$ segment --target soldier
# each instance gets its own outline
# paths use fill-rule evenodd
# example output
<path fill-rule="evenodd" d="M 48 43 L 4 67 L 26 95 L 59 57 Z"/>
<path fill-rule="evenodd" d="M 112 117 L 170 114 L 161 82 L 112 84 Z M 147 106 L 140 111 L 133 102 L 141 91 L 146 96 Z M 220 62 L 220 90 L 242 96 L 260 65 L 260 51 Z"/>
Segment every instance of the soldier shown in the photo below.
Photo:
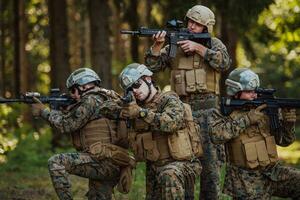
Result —
<path fill-rule="evenodd" d="M 295 139 L 295 130 L 296 114 L 295 109 L 283 110 L 278 113 L 283 116 L 280 119 L 280 137 L 276 138 L 270 133 L 270 122 L 268 116 L 262 111 L 266 106 L 265 104 L 258 107 L 249 109 L 235 110 L 227 117 L 222 116 L 215 108 L 208 119 L 212 141 L 215 143 L 225 143 L 228 164 L 224 186 L 224 192 L 236 199 L 271 199 L 271 196 L 288 197 L 295 199 L 300 199 L 300 171 L 294 168 L 281 166 L 278 161 L 278 157 L 276 148 L 276 144 L 282 146 L 289 146 Z M 249 69 L 245 68 L 239 68 L 231 72 L 226 80 L 227 89 L 227 93 L 232 99 L 255 100 L 257 97 L 255 90 L 259 85 L 259 76 Z"/>
<path fill-rule="evenodd" d="M 211 38 L 211 49 L 199 43 L 188 40 L 178 42 L 177 57 L 173 59 L 166 53 L 170 50 L 168 45 L 163 48 L 166 32 L 162 31 L 153 36 L 154 43 L 148 52 L 146 52 L 145 60 L 146 64 L 152 72 L 157 72 L 166 68 L 171 68 L 171 87 L 180 97 L 182 101 L 191 105 L 194 117 L 197 119 L 201 127 L 201 133 L 203 140 L 204 155 L 201 159 L 201 163 L 203 167 L 201 175 L 201 190 L 200 199 L 218 199 L 218 195 L 220 190 L 219 178 L 220 174 L 221 161 L 224 160 L 224 149 L 223 145 L 213 145 L 210 140 L 207 130 L 207 109 L 217 107 L 218 103 L 220 74 L 229 68 L 230 60 L 226 47 L 220 40 L 214 37 Z M 195 33 L 213 32 L 213 26 L 215 23 L 214 13 L 207 7 L 200 5 L 196 5 L 187 11 L 185 18 L 187 22 L 187 27 L 190 32 Z"/>
<path fill-rule="evenodd" d="M 118 94 L 113 91 L 99 87 L 100 79 L 94 71 L 88 68 L 79 68 L 70 75 L 66 82 L 66 86 L 70 92 L 71 97 L 78 101 L 69 107 L 67 111 L 50 110 L 43 104 L 36 99 L 37 103 L 32 105 L 32 111 L 34 116 L 39 116 L 45 120 L 52 126 L 64 134 L 70 133 L 72 140 L 74 146 L 78 152 L 74 153 L 63 153 L 52 156 L 48 161 L 49 172 L 52 180 L 52 182 L 59 199 L 66 200 L 72 199 L 71 185 L 67 175 L 72 174 L 87 178 L 89 179 L 89 190 L 87 194 L 88 199 L 106 200 L 112 198 L 112 191 L 115 185 L 120 181 L 120 190 L 127 192 L 128 188 L 126 176 L 130 176 L 131 170 L 127 167 L 132 160 L 128 155 L 126 144 L 122 142 L 122 138 L 127 138 L 119 135 L 120 131 L 117 130 L 117 125 L 122 123 L 118 123 L 113 119 L 117 119 L 121 108 L 118 104 L 120 100 Z M 120 173 L 123 178 L 120 179 Z"/>
<path fill-rule="evenodd" d="M 162 93 L 154 86 L 151 77 L 153 73 L 143 64 L 134 63 L 127 66 L 119 76 L 121 85 L 125 92 L 132 91 L 134 100 L 122 109 L 120 116 L 131 119 L 132 125 L 135 132 L 129 133 L 129 140 L 137 161 L 146 161 L 146 199 L 150 200 L 157 199 L 194 199 L 194 187 L 195 177 L 198 176 L 201 170 L 201 166 L 197 158 L 202 154 L 201 142 L 198 136 L 196 123 L 194 123 L 190 107 L 180 101 L 176 93 L 172 92 Z"/>

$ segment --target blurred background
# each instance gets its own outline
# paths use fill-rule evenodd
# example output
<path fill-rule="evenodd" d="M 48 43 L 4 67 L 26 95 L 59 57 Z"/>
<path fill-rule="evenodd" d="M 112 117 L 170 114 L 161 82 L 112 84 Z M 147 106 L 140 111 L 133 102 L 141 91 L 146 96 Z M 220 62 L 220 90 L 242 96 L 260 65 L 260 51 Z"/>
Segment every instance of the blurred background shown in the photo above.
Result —
<path fill-rule="evenodd" d="M 118 74 L 128 63 L 135 62 L 143 63 L 144 52 L 151 46 L 152 42 L 151 38 L 139 38 L 120 34 L 120 30 L 135 30 L 140 27 L 159 28 L 164 29 L 167 21 L 173 19 L 184 20 L 185 12 L 194 5 L 199 4 L 207 6 L 215 13 L 216 21 L 213 34 L 224 42 L 232 59 L 231 70 L 238 66 L 250 67 L 260 75 L 262 86 L 277 89 L 276 95 L 280 97 L 300 98 L 300 0 L 189 0 L 78 0 L 0 0 L 0 97 L 11 98 L 18 97 L 26 91 L 36 91 L 48 96 L 50 88 L 59 88 L 65 92 L 65 81 L 71 71 L 80 67 L 91 67 L 100 75 L 104 87 L 114 89 L 121 93 L 118 83 Z M 56 199 L 47 170 L 47 160 L 52 154 L 60 152 L 73 151 L 68 137 L 54 132 L 43 121 L 32 118 L 28 105 L 16 104 L 0 104 L 0 199 Z M 144 167 L 142 163 L 136 170 L 134 187 L 128 196 L 115 193 L 115 199 L 142 199 L 145 194 L 144 173 Z M 298 167 L 300 154 L 299 140 L 287 148 L 280 148 L 280 156 L 286 164 Z M 83 199 L 87 184 L 86 180 L 71 176 L 73 180 L 75 199 Z M 163 72 L 156 75 L 157 84 L 164 88 L 168 83 L 169 77 L 167 72 Z M 300 126 L 296 131 L 300 139 Z"/>

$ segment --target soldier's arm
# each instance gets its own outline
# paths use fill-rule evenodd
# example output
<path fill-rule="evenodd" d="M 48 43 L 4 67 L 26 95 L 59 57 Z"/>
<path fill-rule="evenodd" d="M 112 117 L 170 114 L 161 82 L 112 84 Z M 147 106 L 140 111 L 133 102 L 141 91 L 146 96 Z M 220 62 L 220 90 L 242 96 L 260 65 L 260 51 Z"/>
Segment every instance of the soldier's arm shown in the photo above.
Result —
<path fill-rule="evenodd" d="M 43 110 L 41 114 L 41 117 L 47 121 L 50 125 L 58 130 L 62 133 L 67 133 L 74 132 L 78 130 L 87 124 L 87 122 L 91 120 L 96 118 L 96 108 L 101 106 L 100 105 L 101 101 L 100 103 L 94 96 L 88 96 L 84 98 L 83 98 L 79 104 L 74 107 L 68 112 L 66 113 L 62 113 L 61 111 L 51 110 L 52 111 L 47 110 Z"/>
<path fill-rule="evenodd" d="M 165 68 L 170 67 L 170 58 L 168 55 L 168 50 L 169 46 L 168 45 L 161 49 L 161 50 L 159 54 L 155 54 L 153 53 L 151 47 L 145 54 L 145 64 L 151 71 L 155 73 L 167 69 Z"/>
<path fill-rule="evenodd" d="M 183 127 L 184 117 L 184 106 L 183 104 L 178 98 L 174 97 L 169 97 L 164 105 L 162 110 L 159 112 L 155 112 L 149 111 L 148 115 L 143 119 L 152 126 L 152 130 L 156 131 L 155 130 L 169 133 L 174 132 Z"/>
<path fill-rule="evenodd" d="M 212 47 L 211 49 L 207 49 L 204 55 L 204 59 L 208 62 L 211 67 L 218 71 L 225 71 L 229 69 L 231 62 L 230 57 L 227 51 L 226 47 L 220 40 L 216 38 L 212 38 Z"/>
<path fill-rule="evenodd" d="M 250 126 L 250 122 L 247 116 L 246 115 L 236 120 L 234 120 L 229 116 L 224 116 L 216 109 L 212 109 L 208 112 L 210 112 L 208 116 L 208 127 L 209 133 L 213 143 L 218 144 L 226 143 L 226 142 L 239 136 L 241 132 L 245 130 L 246 128 Z"/>

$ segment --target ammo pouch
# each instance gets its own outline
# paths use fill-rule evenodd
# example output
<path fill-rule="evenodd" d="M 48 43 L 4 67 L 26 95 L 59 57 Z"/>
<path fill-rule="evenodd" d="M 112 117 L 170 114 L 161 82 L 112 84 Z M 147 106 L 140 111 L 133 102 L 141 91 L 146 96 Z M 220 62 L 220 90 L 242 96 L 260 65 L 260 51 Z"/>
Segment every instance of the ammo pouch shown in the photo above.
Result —
<path fill-rule="evenodd" d="M 191 109 L 189 105 L 184 103 L 185 111 L 184 117 L 185 117 L 186 124 L 186 128 L 179 130 L 175 133 L 168 136 L 168 144 L 171 156 L 176 160 L 190 160 L 194 158 L 200 157 L 203 153 L 202 145 L 200 135 L 200 128 L 198 124 L 193 121 L 193 118 Z"/>
<path fill-rule="evenodd" d="M 243 167 L 250 169 L 254 169 L 258 167 L 265 167 L 269 165 L 277 162 L 278 158 L 274 136 L 269 136 L 263 137 L 262 135 L 258 135 L 250 138 L 240 138 L 236 139 L 232 142 L 230 142 L 228 147 L 230 158 L 231 163 L 238 166 Z"/>
<path fill-rule="evenodd" d="M 112 144 L 97 142 L 99 143 L 94 143 L 94 144 L 90 146 L 89 152 L 93 155 L 93 157 L 99 161 L 100 161 L 107 158 L 110 159 L 116 164 L 123 167 L 126 166 L 135 166 L 135 159 L 129 155 L 128 150 L 118 146 Z"/>
<path fill-rule="evenodd" d="M 137 133 L 136 138 L 135 136 L 135 141 L 132 142 L 132 149 L 134 153 L 135 157 L 137 161 L 143 161 L 148 160 L 153 161 L 157 161 L 160 156 L 160 154 L 158 150 L 157 143 L 154 139 L 153 141 L 152 133 L 150 132 L 147 132 L 143 133 Z"/>
<path fill-rule="evenodd" d="M 172 134 L 168 136 L 168 144 L 170 153 L 172 157 L 176 160 L 189 160 L 193 158 L 193 152 L 190 140 L 188 133 L 187 128 L 183 128 L 185 129 L 179 130 L 175 133 Z"/>

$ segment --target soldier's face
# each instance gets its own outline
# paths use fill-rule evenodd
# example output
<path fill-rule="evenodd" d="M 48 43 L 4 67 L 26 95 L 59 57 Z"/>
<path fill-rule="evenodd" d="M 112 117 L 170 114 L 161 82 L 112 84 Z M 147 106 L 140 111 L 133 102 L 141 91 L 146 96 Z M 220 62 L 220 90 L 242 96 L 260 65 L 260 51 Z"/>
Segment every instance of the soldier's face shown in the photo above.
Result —
<path fill-rule="evenodd" d="M 245 100 L 253 100 L 257 98 L 257 93 L 253 90 L 249 91 L 242 91 L 240 95 L 240 99 Z"/>
<path fill-rule="evenodd" d="M 145 80 L 139 79 L 137 83 L 136 84 L 135 83 L 136 87 L 132 87 L 133 92 L 136 99 L 140 101 L 144 101 L 148 95 L 150 91 L 148 86 L 145 81 L 148 81 L 147 79 L 144 81 Z"/>
<path fill-rule="evenodd" d="M 205 26 L 194 21 L 190 19 L 188 21 L 187 27 L 190 32 L 195 33 L 202 33 L 204 31 L 205 27 Z"/>
<path fill-rule="evenodd" d="M 79 92 L 77 88 L 75 87 L 73 88 L 71 88 L 69 92 L 71 97 L 72 98 L 76 100 L 79 100 L 80 98 Z"/>

